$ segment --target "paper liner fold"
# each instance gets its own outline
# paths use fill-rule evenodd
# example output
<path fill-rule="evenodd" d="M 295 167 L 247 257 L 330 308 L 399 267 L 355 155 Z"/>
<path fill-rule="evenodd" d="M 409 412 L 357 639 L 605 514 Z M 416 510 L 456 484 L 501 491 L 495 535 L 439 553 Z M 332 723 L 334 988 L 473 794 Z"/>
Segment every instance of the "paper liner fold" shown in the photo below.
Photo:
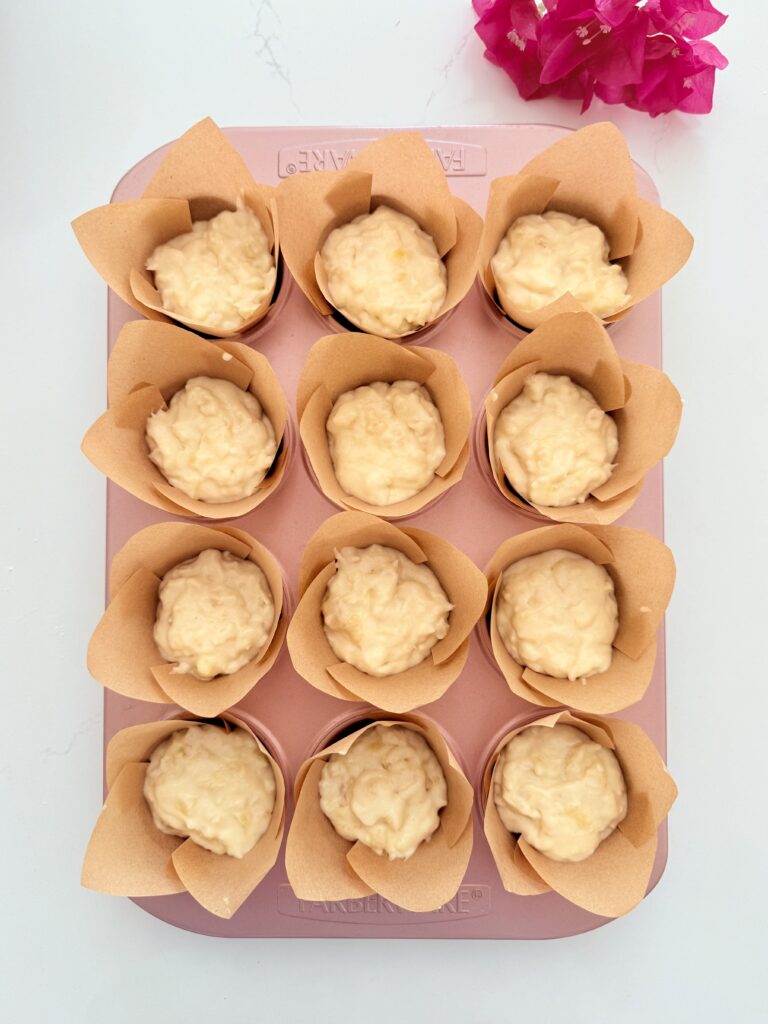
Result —
<path fill-rule="evenodd" d="M 335 312 L 328 294 L 326 278 L 318 257 L 322 245 L 332 230 L 381 205 L 387 205 L 411 217 L 433 238 L 447 269 L 447 295 L 433 323 L 455 306 L 469 290 L 477 273 L 479 244 L 482 231 L 482 220 L 471 207 L 451 194 L 440 164 L 420 134 L 413 132 L 391 133 L 369 144 L 342 171 L 321 171 L 298 174 L 285 179 L 277 189 L 277 203 L 281 227 L 281 247 L 286 264 L 303 292 L 320 314 L 328 316 Z"/>
<path fill-rule="evenodd" d="M 671 448 L 677 434 L 682 413 L 682 401 L 673 384 L 663 372 L 652 367 L 620 359 L 607 333 L 596 318 L 585 312 L 554 315 L 515 346 L 498 371 L 495 383 L 485 401 L 487 447 L 492 474 L 500 493 L 515 506 L 534 510 L 554 521 L 596 525 L 612 523 L 629 509 L 640 493 L 645 475 Z M 619 447 L 612 476 L 581 503 L 559 508 L 554 508 L 527 502 L 512 490 L 495 455 L 493 442 L 496 422 L 503 409 L 521 392 L 527 378 L 537 372 L 566 375 L 590 392 L 602 409 L 612 415 L 617 427 Z"/>
<path fill-rule="evenodd" d="M 656 659 L 656 635 L 672 593 L 675 576 L 675 565 L 671 551 L 660 541 L 642 530 L 615 526 L 577 526 L 563 523 L 525 532 L 507 540 L 496 551 L 487 567 L 489 628 L 494 657 L 512 692 L 531 703 L 546 707 L 566 706 L 588 712 L 609 713 L 621 710 L 641 699 L 650 683 Z M 521 559 L 553 549 L 566 549 L 603 566 L 613 579 L 619 615 L 619 624 L 609 669 L 584 680 L 555 679 L 518 664 L 507 650 L 498 631 L 496 620 L 496 602 L 504 570 Z"/>
<path fill-rule="evenodd" d="M 408 711 L 438 699 L 458 677 L 467 659 L 470 633 L 482 614 L 488 593 L 485 577 L 469 558 L 448 542 L 426 531 L 399 527 L 363 512 L 351 511 L 337 514 L 326 521 L 307 542 L 302 560 L 299 581 L 299 604 L 288 628 L 287 643 L 294 669 L 317 689 L 343 700 L 364 700 L 378 708 L 397 713 Z M 428 562 L 453 605 L 447 635 L 435 645 L 422 663 L 408 670 L 382 678 L 371 676 L 338 659 L 330 647 L 323 628 L 321 607 L 327 585 L 335 571 L 335 551 L 344 546 L 365 547 L 379 544 L 397 549 L 416 563 Z"/>
<path fill-rule="evenodd" d="M 619 320 L 628 313 L 633 306 L 649 296 L 674 276 L 687 262 L 693 247 L 693 238 L 681 222 L 671 214 L 649 201 L 637 197 L 639 216 L 636 247 L 622 263 L 629 285 L 630 300 L 624 307 L 606 318 L 606 322 L 611 323 Z"/>
<path fill-rule="evenodd" d="M 295 785 L 296 808 L 289 831 L 286 849 L 286 871 L 295 893 L 302 900 L 340 900 L 365 896 L 375 892 L 406 910 L 424 912 L 436 910 L 454 896 L 463 879 L 472 849 L 472 789 L 437 727 L 429 721 L 417 716 L 391 717 L 377 714 L 375 719 L 312 756 L 299 769 Z M 360 842 L 353 843 L 339 836 L 320 808 L 318 785 L 323 764 L 333 753 L 346 754 L 358 738 L 377 725 L 386 726 L 401 725 L 418 733 L 427 741 L 440 763 L 447 785 L 447 803 L 440 815 L 440 825 L 430 839 L 420 845 L 408 860 L 393 860 L 375 853 Z"/>
<path fill-rule="evenodd" d="M 110 575 L 110 601 L 89 642 L 87 662 L 89 671 L 98 682 L 123 695 L 154 703 L 175 703 L 196 715 L 210 718 L 237 704 L 272 667 L 281 651 L 288 622 L 283 612 L 283 582 L 280 567 L 267 549 L 247 533 L 236 529 L 169 522 L 149 526 L 134 534 L 114 558 Z M 209 549 L 227 551 L 239 558 L 246 558 L 261 568 L 267 580 L 275 606 L 275 617 L 265 644 L 252 660 L 236 672 L 204 682 L 190 673 L 178 673 L 159 653 L 153 637 L 160 583 L 169 569 Z"/>
<path fill-rule="evenodd" d="M 416 349 L 392 345 L 390 341 L 368 334 L 345 333 L 322 337 L 309 351 L 298 386 L 297 397 L 297 412 L 302 440 L 317 481 L 324 494 L 339 507 L 363 511 L 387 519 L 408 516 L 425 507 L 461 479 L 469 459 L 469 435 L 472 419 L 471 400 L 459 370 L 452 358 L 443 352 L 425 347 Z M 385 506 L 375 506 L 346 493 L 337 480 L 329 448 L 326 424 L 334 403 L 342 393 L 378 381 L 392 383 L 399 380 L 413 380 L 426 388 L 439 412 L 444 427 L 446 452 L 433 480 L 419 493 L 408 499 Z"/>
<path fill-rule="evenodd" d="M 90 211 L 71 222 L 74 232 L 87 257 L 112 290 L 141 314 L 152 320 L 175 322 L 214 337 L 237 337 L 258 323 L 268 313 L 274 298 L 274 288 L 242 326 L 232 330 L 216 330 L 165 309 L 151 273 L 145 269 L 146 261 L 157 246 L 192 230 L 192 220 L 208 220 L 226 209 L 234 210 L 239 197 L 255 213 L 264 229 L 277 266 L 279 259 L 279 233 L 275 189 L 255 182 L 241 157 L 209 117 L 195 125 L 171 145 L 140 199 L 126 202 L 113 202 Z"/>
<path fill-rule="evenodd" d="M 82 442 L 82 449 L 87 458 L 108 477 L 141 500 L 170 513 L 209 519 L 233 518 L 250 512 L 274 492 L 282 481 L 288 457 L 285 440 L 288 406 L 280 384 L 266 357 L 241 343 L 224 341 L 212 342 L 203 340 L 175 326 L 145 321 L 133 321 L 124 326 L 115 343 L 108 365 L 109 408 L 89 429 Z M 152 413 L 164 407 L 189 379 L 200 375 L 227 380 L 255 396 L 272 423 L 278 443 L 278 451 L 271 469 L 253 495 L 239 500 L 217 504 L 194 499 L 169 483 L 150 459 L 146 438 L 146 421 Z"/>
<path fill-rule="evenodd" d="M 107 750 L 107 799 L 91 836 L 85 856 L 81 879 L 83 886 L 112 894 L 135 897 L 161 895 L 187 891 L 207 910 L 219 917 L 230 918 L 273 866 L 279 853 L 284 826 L 285 786 L 281 770 L 250 727 L 231 714 L 224 714 L 223 720 L 253 735 L 272 768 L 276 784 L 275 803 L 267 830 L 251 851 L 241 859 L 213 853 L 200 847 L 190 839 L 166 835 L 157 829 L 143 794 L 143 787 L 149 756 L 156 746 L 175 731 L 204 724 L 198 721 L 174 720 L 141 724 L 120 731 L 111 740 Z"/>
<path fill-rule="evenodd" d="M 164 834 L 155 827 L 143 794 L 147 763 L 127 764 L 115 779 L 90 839 L 81 877 L 82 886 L 113 895 L 166 895 L 186 891 L 173 866 L 172 855 L 179 842 L 179 838 Z"/>
<path fill-rule="evenodd" d="M 609 243 L 611 261 L 620 261 L 628 282 L 629 302 L 604 320 L 611 323 L 625 316 L 632 307 L 663 285 L 687 262 L 694 240 L 679 220 L 654 204 L 638 197 L 632 160 L 621 132 L 609 121 L 582 128 L 551 145 L 526 164 L 517 175 L 498 178 L 491 182 L 480 248 L 480 273 L 483 286 L 502 314 L 527 328 L 535 328 L 558 313 L 585 310 L 570 292 L 538 310 L 526 310 L 510 302 L 508 295 L 502 307 L 490 262 L 509 227 L 521 216 L 553 210 L 588 219 L 603 231 Z"/>
<path fill-rule="evenodd" d="M 410 131 L 387 134 L 365 146 L 347 165 L 351 170 L 371 174 L 371 202 L 377 206 L 385 202 L 416 220 L 433 239 L 441 258 L 457 244 L 457 226 L 451 215 L 452 196 L 442 167 L 419 132 Z"/>
<path fill-rule="evenodd" d="M 505 889 L 519 895 L 529 895 L 554 890 L 571 902 L 593 913 L 608 917 L 618 917 L 633 909 L 646 894 L 656 852 L 658 827 L 666 816 L 677 795 L 677 789 L 653 743 L 640 727 L 630 722 L 561 711 L 507 732 L 497 745 L 487 765 L 483 779 L 484 830 Z M 509 833 L 501 822 L 493 798 L 492 785 L 499 754 L 507 742 L 530 725 L 552 727 L 558 723 L 570 725 L 586 733 L 595 741 L 614 752 L 621 766 L 627 788 L 628 810 L 626 818 L 590 857 L 578 863 L 557 862 L 541 854 L 520 837 Z"/>

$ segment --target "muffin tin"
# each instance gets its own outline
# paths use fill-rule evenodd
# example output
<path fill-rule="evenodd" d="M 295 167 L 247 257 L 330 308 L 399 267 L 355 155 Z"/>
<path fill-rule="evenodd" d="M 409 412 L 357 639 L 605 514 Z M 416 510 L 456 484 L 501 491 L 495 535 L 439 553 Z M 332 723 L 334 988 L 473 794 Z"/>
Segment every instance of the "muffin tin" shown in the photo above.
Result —
<path fill-rule="evenodd" d="M 230 937 L 485 938 L 547 938 L 581 933 L 607 922 L 553 894 L 523 897 L 504 892 L 483 833 L 480 787 L 486 762 L 502 734 L 547 712 L 514 697 L 492 660 L 484 620 L 475 629 L 468 663 L 459 679 L 440 700 L 417 711 L 440 727 L 475 788 L 475 841 L 467 875 L 455 898 L 435 913 L 417 914 L 405 911 L 376 896 L 334 903 L 299 901 L 287 883 L 281 855 L 275 867 L 230 921 L 206 913 L 188 894 L 135 899 L 144 910 L 173 925 L 200 933 Z M 430 530 L 450 540 L 483 568 L 504 538 L 547 523 L 534 512 L 521 512 L 504 502 L 493 484 L 482 436 L 482 402 L 504 357 L 524 332 L 501 318 L 478 281 L 463 302 L 440 322 L 406 343 L 428 344 L 449 353 L 459 365 L 471 395 L 477 423 L 470 462 L 462 481 L 429 507 L 399 522 Z M 273 668 L 233 711 L 259 733 L 284 772 L 289 790 L 300 763 L 338 734 L 372 715 L 369 705 L 340 702 L 312 688 L 294 672 L 285 648 Z M 567 133 L 567 129 L 541 125 L 421 129 L 448 174 L 452 191 L 483 214 L 490 179 L 514 172 L 535 154 Z M 252 512 L 228 523 L 250 532 L 276 556 L 287 581 L 287 607 L 296 607 L 296 577 L 304 543 L 326 518 L 338 511 L 319 491 L 301 451 L 293 413 L 287 433 L 290 463 L 279 490 Z M 383 134 L 378 130 L 339 128 L 240 128 L 225 131 L 258 181 L 271 182 L 303 170 L 338 169 L 365 143 Z M 268 317 L 242 338 L 268 357 L 291 404 L 308 348 L 322 335 L 343 329 L 335 320 L 318 315 L 283 268 L 277 300 Z M 610 329 L 620 357 L 661 366 L 661 298 L 657 292 Z M 107 481 L 107 564 L 131 535 L 147 525 L 173 519 Z M 641 725 L 666 757 L 665 660 L 662 625 L 654 675 L 645 697 L 620 715 Z M 648 474 L 640 498 L 620 522 L 663 537 L 662 469 L 659 465 Z M 105 743 L 122 727 L 163 717 L 158 705 L 132 700 L 105 689 Z M 133 167 L 115 188 L 113 200 L 138 198 L 165 151 L 158 150 Z M 109 347 L 135 312 L 110 291 L 108 311 Z M 667 853 L 666 822 L 662 823 L 650 889 L 663 874 Z M 659 198 L 649 175 L 635 166 L 639 195 L 656 202 Z M 163 716 L 175 718 L 181 709 L 169 706 Z M 289 794 L 287 804 L 288 824 L 293 804 Z"/>

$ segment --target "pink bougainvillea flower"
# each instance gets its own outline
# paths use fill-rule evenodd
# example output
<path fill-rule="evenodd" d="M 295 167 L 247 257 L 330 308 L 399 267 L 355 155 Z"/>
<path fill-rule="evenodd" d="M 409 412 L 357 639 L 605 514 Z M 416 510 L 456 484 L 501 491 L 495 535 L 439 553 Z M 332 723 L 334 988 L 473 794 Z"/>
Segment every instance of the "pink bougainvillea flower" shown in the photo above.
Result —
<path fill-rule="evenodd" d="M 618 85 L 636 82 L 641 74 L 645 47 L 648 18 L 644 12 L 633 8 L 623 13 L 621 20 L 607 22 L 595 6 L 592 10 L 584 8 L 584 0 L 562 0 L 555 10 L 557 15 L 544 18 L 540 24 L 539 41 L 542 60 L 542 82 L 551 83 L 566 77 L 577 68 L 585 69 L 596 82 Z M 573 8 L 573 13 L 566 13 L 566 8 Z"/>
<path fill-rule="evenodd" d="M 631 108 L 643 111 L 655 116 L 677 109 L 689 113 L 706 113 L 711 111 L 715 69 L 727 66 L 727 62 L 714 45 L 706 41 L 696 41 L 692 43 L 662 35 L 655 35 L 648 40 L 642 83 L 614 92 L 597 88 L 597 95 L 606 103 L 623 103 Z"/>
<path fill-rule="evenodd" d="M 541 81 L 541 65 L 538 50 L 537 32 L 541 16 L 534 0 L 510 0 L 501 4 L 496 0 L 473 0 L 474 7 L 480 18 L 475 27 L 486 48 L 485 53 L 487 59 L 503 69 L 515 83 L 521 96 L 526 100 L 551 94 L 553 90 L 543 89 Z"/>
<path fill-rule="evenodd" d="M 728 61 L 715 45 L 706 40 L 698 40 L 691 43 L 692 72 L 685 87 L 690 87 L 690 93 L 678 108 L 688 113 L 708 113 L 712 110 L 715 75 L 715 71 L 725 69 L 728 65 Z"/>
<path fill-rule="evenodd" d="M 654 116 L 676 109 L 695 114 L 711 111 L 715 72 L 729 63 L 717 48 L 702 38 L 720 28 L 726 19 L 708 0 L 576 0 L 493 0 L 472 0 L 479 17 L 476 29 L 486 47 L 485 56 L 509 75 L 525 100 L 551 95 L 582 100 L 582 112 L 588 108 L 594 95 L 607 103 L 621 103 Z"/>
<path fill-rule="evenodd" d="M 645 7 L 657 31 L 692 40 L 702 39 L 716 31 L 726 22 L 727 16 L 716 10 L 708 0 L 647 0 Z"/>

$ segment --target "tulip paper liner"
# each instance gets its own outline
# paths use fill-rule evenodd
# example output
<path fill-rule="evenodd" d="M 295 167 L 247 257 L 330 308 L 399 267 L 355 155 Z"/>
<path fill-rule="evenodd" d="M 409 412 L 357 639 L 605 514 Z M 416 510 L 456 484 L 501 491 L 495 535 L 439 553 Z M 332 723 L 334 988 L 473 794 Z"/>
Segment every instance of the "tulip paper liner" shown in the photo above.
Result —
<path fill-rule="evenodd" d="M 307 900 L 340 900 L 363 897 L 375 893 L 411 912 L 429 912 L 438 909 L 454 896 L 462 882 L 471 854 L 473 839 L 472 813 L 473 791 L 437 727 L 427 720 L 414 716 L 396 718 L 377 715 L 375 720 L 309 758 L 299 769 L 294 786 L 296 805 L 287 840 L 285 859 L 288 878 L 297 898 Z M 346 754 L 358 738 L 377 725 L 388 727 L 399 725 L 413 730 L 424 738 L 438 759 L 447 783 L 447 805 L 441 810 L 439 827 L 407 860 L 392 860 L 373 851 L 360 842 L 350 842 L 339 835 L 320 807 L 318 784 L 323 765 L 332 753 Z"/>
<path fill-rule="evenodd" d="M 384 204 L 411 217 L 433 240 L 447 270 L 447 295 L 433 322 L 457 305 L 470 289 L 477 273 L 482 220 L 469 205 L 451 194 L 442 168 L 422 136 L 413 132 L 388 134 L 368 145 L 343 170 L 302 173 L 285 179 L 278 188 L 277 201 L 281 225 L 281 245 L 285 262 L 302 291 L 321 315 L 330 316 L 334 311 L 318 252 L 332 230 Z"/>
<path fill-rule="evenodd" d="M 284 828 L 285 785 L 281 770 L 249 726 L 231 714 L 223 714 L 222 720 L 249 733 L 269 760 L 276 782 L 275 803 L 267 830 L 251 850 L 241 859 L 208 851 L 190 839 L 165 834 L 156 827 L 143 793 L 144 781 L 151 752 L 174 732 L 207 723 L 177 719 L 145 723 L 129 727 L 115 734 L 109 744 L 106 757 L 106 780 L 108 795 L 89 842 L 82 869 L 81 882 L 83 886 L 113 895 L 144 897 L 188 892 L 201 906 L 218 917 L 230 919 L 275 863 L 280 849 Z"/>
<path fill-rule="evenodd" d="M 495 179 L 491 182 L 480 249 L 480 274 L 484 288 L 503 314 L 526 328 L 534 328 L 560 312 L 584 311 L 582 304 L 569 292 L 538 310 L 526 310 L 515 305 L 508 297 L 500 295 L 490 262 L 511 225 L 521 216 L 553 210 L 588 219 L 604 232 L 610 247 L 610 260 L 620 263 L 628 281 L 629 301 L 603 321 L 607 323 L 617 321 L 677 273 L 686 262 L 693 247 L 693 237 L 676 217 L 637 195 L 632 161 L 622 134 L 611 122 L 605 122 L 587 126 L 548 147 L 523 167 L 519 174 Z"/>
<path fill-rule="evenodd" d="M 209 220 L 224 210 L 233 210 L 240 197 L 258 218 L 266 234 L 277 268 L 279 259 L 278 222 L 274 188 L 254 181 L 243 160 L 212 120 L 206 118 L 191 128 L 170 147 L 140 199 L 109 203 L 80 216 L 71 225 L 87 257 L 112 290 L 140 314 L 154 321 L 177 322 L 192 330 L 216 337 L 238 337 L 266 316 L 273 302 L 274 288 L 242 326 L 231 330 L 216 330 L 164 308 L 152 274 L 144 266 L 156 247 L 192 230 L 193 220 Z"/>
<path fill-rule="evenodd" d="M 485 577 L 469 558 L 443 538 L 419 529 L 398 527 L 363 512 L 347 511 L 330 517 L 307 542 L 302 559 L 299 581 L 299 603 L 288 630 L 287 645 L 295 670 L 316 689 L 343 700 L 362 701 L 390 712 L 401 713 L 432 702 L 442 696 L 459 675 L 467 659 L 471 632 L 482 614 L 487 599 L 487 583 Z M 397 549 L 417 564 L 428 563 L 454 606 L 449 619 L 449 630 L 420 664 L 402 672 L 381 678 L 370 675 L 338 659 L 331 648 L 324 632 L 321 607 L 328 582 L 335 573 L 335 551 L 346 546 L 365 548 L 375 543 Z"/>
<path fill-rule="evenodd" d="M 177 704 L 195 715 L 210 718 L 239 703 L 253 687 L 273 666 L 281 650 L 288 623 L 283 612 L 283 582 L 280 568 L 269 551 L 248 534 L 232 527 L 208 527 L 200 525 L 169 522 L 150 526 L 133 535 L 113 559 L 110 577 L 110 601 L 90 641 L 87 664 L 91 675 L 106 687 L 129 697 L 154 703 Z M 266 577 L 275 607 L 274 620 L 265 644 L 250 661 L 236 672 L 204 681 L 189 673 L 177 673 L 174 665 L 164 660 L 154 641 L 153 632 L 157 612 L 159 588 L 163 577 L 173 567 L 209 549 L 225 551 L 258 565 Z"/>
<path fill-rule="evenodd" d="M 486 569 L 489 591 L 489 629 L 494 657 L 512 692 L 528 702 L 545 707 L 567 706 L 587 712 L 609 713 L 621 710 L 641 699 L 650 683 L 656 659 L 656 633 L 670 599 L 675 579 L 675 565 L 671 551 L 660 541 L 642 530 L 616 526 L 586 527 L 564 524 L 545 527 L 513 536 L 498 548 Z M 539 673 L 518 663 L 507 650 L 498 631 L 496 620 L 496 603 L 504 570 L 521 559 L 554 549 L 566 549 L 604 567 L 613 580 L 619 615 L 619 626 L 613 645 L 611 665 L 606 671 L 581 680 L 560 679 Z"/>
<path fill-rule="evenodd" d="M 494 479 L 501 494 L 520 509 L 534 509 L 543 516 L 556 521 L 585 524 L 609 524 L 626 512 L 639 496 L 646 473 L 669 452 L 677 435 L 682 411 L 681 399 L 675 387 L 663 372 L 645 364 L 620 359 L 607 333 L 596 318 L 585 312 L 570 312 L 552 317 L 516 345 L 499 370 L 494 386 L 485 401 L 488 455 Z M 510 487 L 494 449 L 494 435 L 497 419 L 505 407 L 520 394 L 528 377 L 539 372 L 566 375 L 590 392 L 603 411 L 610 413 L 616 424 L 619 444 L 615 467 L 610 477 L 581 503 L 557 508 L 527 502 Z"/>
<path fill-rule="evenodd" d="M 288 456 L 284 437 L 288 412 L 287 403 L 279 382 L 267 359 L 242 343 L 227 341 L 209 342 L 173 325 L 138 320 L 130 322 L 123 327 L 114 346 L 108 365 L 109 408 L 89 429 L 82 442 L 82 451 L 98 469 L 130 493 L 151 505 L 173 514 L 212 519 L 234 518 L 250 512 L 274 492 L 282 481 Z M 168 482 L 150 459 L 146 436 L 146 423 L 150 415 L 166 406 L 174 394 L 183 388 L 188 380 L 200 375 L 227 380 L 256 397 L 273 426 L 278 446 L 275 462 L 253 495 L 235 501 L 212 503 L 192 498 Z"/>
<path fill-rule="evenodd" d="M 443 352 L 425 347 L 410 349 L 394 345 L 390 341 L 368 334 L 344 333 L 321 338 L 310 349 L 299 382 L 297 396 L 297 413 L 302 441 L 321 490 L 337 506 L 366 512 L 388 519 L 408 516 L 425 507 L 461 479 L 469 459 L 469 436 L 472 418 L 470 397 L 459 370 L 452 358 Z M 346 493 L 337 480 L 329 449 L 326 424 L 334 403 L 341 394 L 376 381 L 394 382 L 399 380 L 414 380 L 426 388 L 438 410 L 444 427 L 446 453 L 431 482 L 413 497 L 385 506 L 372 505 Z"/>
<path fill-rule="evenodd" d="M 632 910 L 645 897 L 656 853 L 658 829 L 676 798 L 677 788 L 653 742 L 638 725 L 627 721 L 561 711 L 509 731 L 497 745 L 486 768 L 483 781 L 484 830 L 504 888 L 509 892 L 524 896 L 553 891 L 590 912 L 607 917 L 618 917 Z M 531 725 L 552 727 L 558 723 L 570 725 L 587 734 L 591 739 L 614 752 L 620 764 L 627 788 L 628 808 L 626 817 L 589 858 L 577 863 L 556 862 L 536 850 L 521 837 L 510 833 L 501 822 L 492 793 L 493 777 L 501 750 L 513 737 Z"/>

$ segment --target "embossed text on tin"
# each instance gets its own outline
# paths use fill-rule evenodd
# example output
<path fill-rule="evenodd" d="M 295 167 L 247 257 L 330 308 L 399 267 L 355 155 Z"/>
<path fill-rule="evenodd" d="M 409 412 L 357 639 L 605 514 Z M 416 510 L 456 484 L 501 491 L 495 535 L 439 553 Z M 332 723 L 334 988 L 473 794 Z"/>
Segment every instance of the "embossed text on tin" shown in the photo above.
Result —
<path fill-rule="evenodd" d="M 455 897 L 436 911 L 422 914 L 412 913 L 376 894 L 360 898 L 340 901 L 304 900 L 296 897 L 289 885 L 282 885 L 278 892 L 278 910 L 282 915 L 333 923 L 348 924 L 372 923 L 377 925 L 413 923 L 418 924 L 438 923 L 445 920 L 474 918 L 486 915 L 490 910 L 490 887 L 484 884 L 465 884 L 458 891 Z"/>
<path fill-rule="evenodd" d="M 372 140 L 361 139 L 338 143 L 328 142 L 304 146 L 292 146 L 281 149 L 278 154 L 278 174 L 282 178 L 305 172 L 327 170 L 343 170 L 359 150 Z M 486 151 L 483 146 L 433 140 L 427 141 L 447 176 L 483 176 L 486 172 Z"/>

